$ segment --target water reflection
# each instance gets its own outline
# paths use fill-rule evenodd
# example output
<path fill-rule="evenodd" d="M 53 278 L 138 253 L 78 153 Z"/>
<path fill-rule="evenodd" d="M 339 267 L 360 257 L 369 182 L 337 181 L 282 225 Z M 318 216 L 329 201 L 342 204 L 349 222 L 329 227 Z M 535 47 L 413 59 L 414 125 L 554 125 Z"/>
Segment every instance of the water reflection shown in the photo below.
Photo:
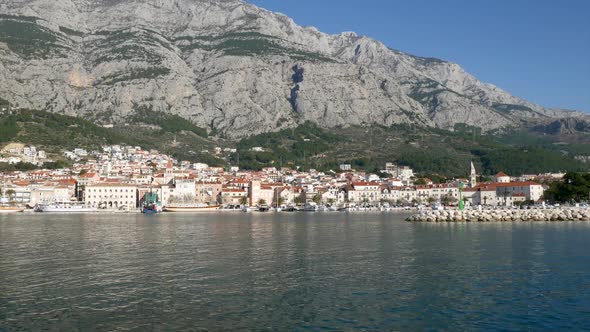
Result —
<path fill-rule="evenodd" d="M 586 223 L 407 224 L 402 217 L 390 214 L 235 214 L 223 215 L 80 215 L 76 216 L 42 215 L 0 216 L 0 314 L 0 329 L 98 330 L 193 330 L 197 329 L 294 330 L 304 329 L 369 330 L 428 330 L 434 327 L 444 330 L 505 329 L 562 330 L 590 326 L 589 301 L 590 278 L 589 253 L 585 248 L 590 235 L 590 225 Z"/>

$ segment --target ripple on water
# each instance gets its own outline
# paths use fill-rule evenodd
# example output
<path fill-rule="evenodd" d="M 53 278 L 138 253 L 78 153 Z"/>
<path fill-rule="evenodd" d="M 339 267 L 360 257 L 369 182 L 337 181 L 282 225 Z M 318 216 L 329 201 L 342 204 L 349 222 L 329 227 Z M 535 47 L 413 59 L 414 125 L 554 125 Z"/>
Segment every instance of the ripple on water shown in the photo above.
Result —
<path fill-rule="evenodd" d="M 590 234 L 590 224 L 506 224 L 432 225 L 404 223 L 402 214 L 293 214 L 248 214 L 197 216 L 161 215 L 148 218 L 138 215 L 105 216 L 101 215 L 75 216 L 31 215 L 0 217 L 0 319 L 0 330 L 314 330 L 429 330 L 434 327 L 443 330 L 580 330 L 590 326 L 590 254 L 585 247 Z"/>

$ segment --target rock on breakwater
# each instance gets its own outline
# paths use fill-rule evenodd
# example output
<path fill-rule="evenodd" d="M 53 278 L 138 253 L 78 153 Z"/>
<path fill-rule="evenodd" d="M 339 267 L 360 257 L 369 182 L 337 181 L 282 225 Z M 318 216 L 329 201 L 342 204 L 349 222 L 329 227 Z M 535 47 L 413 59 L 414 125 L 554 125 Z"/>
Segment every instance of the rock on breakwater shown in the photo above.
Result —
<path fill-rule="evenodd" d="M 462 211 L 454 210 L 432 211 L 421 211 L 417 214 L 408 217 L 405 221 L 414 222 L 507 222 L 530 221 L 590 221 L 590 210 L 579 208 L 547 208 L 545 209 L 505 209 L 493 210 L 489 209 L 481 210 L 470 210 Z"/>

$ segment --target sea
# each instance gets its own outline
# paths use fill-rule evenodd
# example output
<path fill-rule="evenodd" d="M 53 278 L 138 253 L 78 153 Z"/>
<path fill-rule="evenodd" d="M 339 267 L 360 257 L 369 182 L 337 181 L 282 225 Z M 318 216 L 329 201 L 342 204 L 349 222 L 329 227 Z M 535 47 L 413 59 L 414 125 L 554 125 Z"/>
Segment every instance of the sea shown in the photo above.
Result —
<path fill-rule="evenodd" d="M 492 331 L 590 331 L 590 222 L 448 223 L 407 223 L 403 213 L 350 213 L 340 212 L 248 213 L 236 212 L 203 214 L 58 214 L 38 213 L 0 215 L 0 331 Z"/>

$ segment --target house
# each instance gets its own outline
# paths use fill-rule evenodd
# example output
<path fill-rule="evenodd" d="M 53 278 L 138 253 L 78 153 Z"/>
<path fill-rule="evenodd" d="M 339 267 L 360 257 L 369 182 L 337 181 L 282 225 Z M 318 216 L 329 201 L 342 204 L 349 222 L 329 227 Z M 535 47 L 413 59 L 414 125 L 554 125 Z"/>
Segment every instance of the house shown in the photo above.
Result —
<path fill-rule="evenodd" d="M 123 207 L 130 208 L 135 208 L 138 206 L 137 185 L 118 182 L 112 182 L 110 183 L 98 183 L 90 184 L 86 186 L 84 195 L 86 203 L 91 206 L 104 208 L 115 209 Z"/>
<path fill-rule="evenodd" d="M 481 183 L 472 188 L 463 189 L 463 195 L 472 205 L 495 205 L 510 206 L 522 201 L 532 201 L 536 202 L 541 200 L 544 194 L 544 189 L 542 185 L 531 181 L 526 181 L 524 182 L 503 182 Z M 505 177 L 500 174 L 499 178 Z"/>
<path fill-rule="evenodd" d="M 220 202 L 222 198 L 221 194 L 222 192 L 223 186 L 221 182 L 213 182 L 197 181 L 195 185 L 196 193 L 196 202 L 200 203 L 204 203 L 215 204 Z"/>
<path fill-rule="evenodd" d="M 351 188 L 349 188 L 347 198 L 349 202 L 358 202 L 372 203 L 374 204 L 379 202 L 381 198 L 381 187 L 379 183 L 375 182 L 371 182 L 353 181 L 351 184 Z"/>

